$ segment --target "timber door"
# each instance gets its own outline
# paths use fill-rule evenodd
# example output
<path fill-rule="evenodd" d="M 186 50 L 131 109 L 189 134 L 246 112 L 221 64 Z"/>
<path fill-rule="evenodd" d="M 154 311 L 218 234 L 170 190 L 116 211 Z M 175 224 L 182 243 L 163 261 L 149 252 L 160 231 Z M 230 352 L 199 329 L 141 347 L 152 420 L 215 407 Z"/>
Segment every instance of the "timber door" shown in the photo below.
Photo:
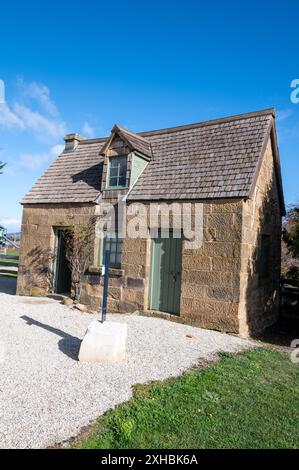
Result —
<path fill-rule="evenodd" d="M 65 241 L 63 235 L 63 229 L 58 228 L 56 231 L 56 258 L 54 278 L 54 292 L 60 294 L 69 294 L 71 290 L 71 273 L 68 262 L 66 258 L 65 249 Z"/>
<path fill-rule="evenodd" d="M 180 310 L 181 273 L 182 242 L 181 238 L 173 238 L 173 234 L 171 233 L 169 238 L 157 238 L 152 240 L 151 269 L 150 294 L 150 309 L 166 312 L 178 315 Z"/>

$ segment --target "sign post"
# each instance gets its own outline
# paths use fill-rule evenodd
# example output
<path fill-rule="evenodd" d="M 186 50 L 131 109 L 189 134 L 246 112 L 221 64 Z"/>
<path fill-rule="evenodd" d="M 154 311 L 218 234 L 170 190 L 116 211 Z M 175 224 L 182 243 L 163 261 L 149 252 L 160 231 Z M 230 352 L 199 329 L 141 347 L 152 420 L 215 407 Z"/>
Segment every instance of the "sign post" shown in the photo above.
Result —
<path fill-rule="evenodd" d="M 108 364 L 121 362 L 125 359 L 127 331 L 127 324 L 123 322 L 110 321 L 106 321 L 107 308 L 108 286 L 110 259 L 110 251 L 105 251 L 104 265 L 102 269 L 102 274 L 104 277 L 104 283 L 102 309 L 102 319 L 94 318 L 90 324 L 81 343 L 79 354 L 79 361 L 84 362 L 89 362 L 101 364 Z"/>
<path fill-rule="evenodd" d="M 109 275 L 110 259 L 110 251 L 106 250 L 108 251 L 105 251 L 104 266 L 104 286 L 103 291 L 102 312 L 102 322 L 103 324 L 106 320 L 107 308 L 108 286 Z"/>

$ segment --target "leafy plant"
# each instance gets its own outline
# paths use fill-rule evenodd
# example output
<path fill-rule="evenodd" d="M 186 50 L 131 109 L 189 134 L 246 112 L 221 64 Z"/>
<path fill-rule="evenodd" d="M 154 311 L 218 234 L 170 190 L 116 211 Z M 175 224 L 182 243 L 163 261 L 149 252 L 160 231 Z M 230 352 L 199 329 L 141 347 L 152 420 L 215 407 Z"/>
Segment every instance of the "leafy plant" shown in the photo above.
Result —
<path fill-rule="evenodd" d="M 294 258 L 299 258 L 299 207 L 293 207 L 288 210 L 285 220 L 283 231 L 283 239 L 287 246 L 289 251 Z"/>
<path fill-rule="evenodd" d="M 82 276 L 85 272 L 89 264 L 90 264 L 93 247 L 95 224 L 95 220 L 92 216 L 86 225 L 83 224 L 73 225 L 67 228 L 63 231 L 63 235 L 65 243 L 66 257 L 71 271 L 72 281 L 72 291 L 75 300 L 79 301 L 81 296 L 82 286 Z"/>

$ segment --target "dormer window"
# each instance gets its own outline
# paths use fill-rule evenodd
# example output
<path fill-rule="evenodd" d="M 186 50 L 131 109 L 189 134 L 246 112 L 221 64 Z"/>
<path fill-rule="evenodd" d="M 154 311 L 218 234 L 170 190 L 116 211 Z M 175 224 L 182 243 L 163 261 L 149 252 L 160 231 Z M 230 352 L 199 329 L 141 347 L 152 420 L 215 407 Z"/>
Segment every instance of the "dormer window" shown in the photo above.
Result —
<path fill-rule="evenodd" d="M 114 157 L 110 157 L 109 162 L 109 169 L 108 188 L 125 188 L 127 185 L 126 179 L 127 169 L 127 156 L 118 156 Z"/>

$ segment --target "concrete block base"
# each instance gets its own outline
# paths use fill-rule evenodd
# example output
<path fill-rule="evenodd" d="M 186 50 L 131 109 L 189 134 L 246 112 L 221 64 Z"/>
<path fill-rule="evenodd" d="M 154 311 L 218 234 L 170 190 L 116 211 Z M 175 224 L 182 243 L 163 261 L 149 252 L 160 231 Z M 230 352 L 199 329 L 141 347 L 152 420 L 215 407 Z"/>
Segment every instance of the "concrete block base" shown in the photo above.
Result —
<path fill-rule="evenodd" d="M 107 321 L 102 323 L 95 318 L 90 324 L 82 341 L 79 353 L 79 361 L 84 362 L 89 362 L 103 364 L 107 364 L 120 362 L 125 359 L 125 355 L 127 331 L 127 325 L 122 323 L 112 322 Z"/>

